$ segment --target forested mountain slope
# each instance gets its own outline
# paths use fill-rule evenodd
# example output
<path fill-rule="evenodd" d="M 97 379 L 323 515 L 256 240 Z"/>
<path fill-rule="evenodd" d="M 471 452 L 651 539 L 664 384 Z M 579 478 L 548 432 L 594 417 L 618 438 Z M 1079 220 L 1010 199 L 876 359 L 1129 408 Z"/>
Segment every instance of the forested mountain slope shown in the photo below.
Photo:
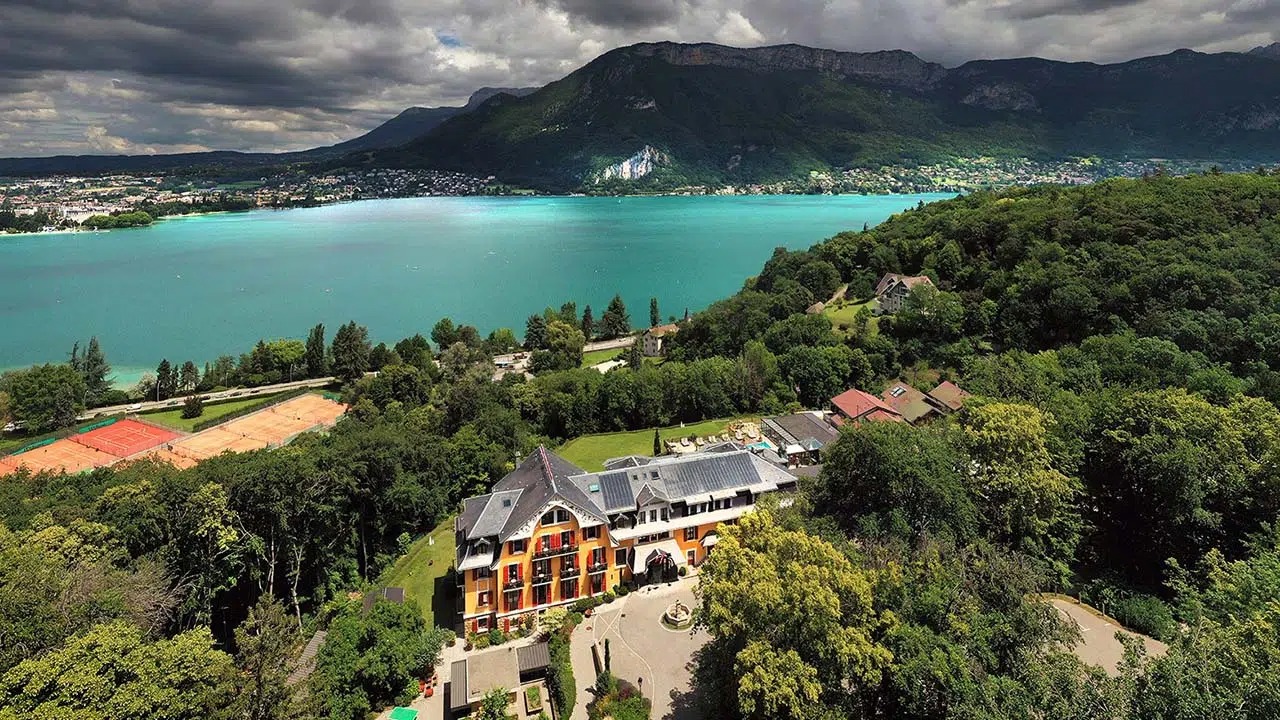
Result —
<path fill-rule="evenodd" d="M 1111 65 L 1029 59 L 973 61 L 951 70 L 906 52 L 848 53 L 792 45 L 745 49 L 706 44 L 646 43 L 614 50 L 524 99 L 487 104 L 478 111 L 449 121 L 410 146 L 374 154 L 373 163 L 494 173 L 504 180 L 559 190 L 591 185 L 625 176 L 656 186 L 686 183 L 751 182 L 808 176 L 808 172 L 990 155 L 1060 158 L 1071 155 L 1272 160 L 1280 157 L 1280 65 L 1265 56 L 1234 53 L 1210 55 L 1187 51 Z"/>

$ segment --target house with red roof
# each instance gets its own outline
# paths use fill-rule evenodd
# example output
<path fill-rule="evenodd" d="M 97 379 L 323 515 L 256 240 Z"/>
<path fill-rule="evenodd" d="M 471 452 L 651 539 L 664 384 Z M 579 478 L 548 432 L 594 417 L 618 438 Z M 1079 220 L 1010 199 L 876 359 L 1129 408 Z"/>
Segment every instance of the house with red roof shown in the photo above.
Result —
<path fill-rule="evenodd" d="M 846 422 L 860 423 L 866 421 L 876 421 L 905 422 L 900 413 L 881 399 L 869 393 L 856 389 L 850 389 L 831 399 L 832 410 Z"/>

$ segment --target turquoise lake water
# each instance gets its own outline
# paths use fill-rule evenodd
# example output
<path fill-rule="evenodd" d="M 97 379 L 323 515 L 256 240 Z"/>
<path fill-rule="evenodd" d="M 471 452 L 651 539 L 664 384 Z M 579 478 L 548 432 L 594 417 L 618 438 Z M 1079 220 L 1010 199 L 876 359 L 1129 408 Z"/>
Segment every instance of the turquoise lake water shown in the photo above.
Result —
<path fill-rule="evenodd" d="M 330 339 L 338 324 L 352 319 L 369 327 L 372 340 L 391 343 L 417 331 L 426 334 L 442 315 L 485 331 L 508 326 L 521 335 L 527 315 L 571 299 L 599 315 L 614 293 L 621 293 L 636 324 L 647 322 L 649 297 L 658 296 L 663 317 L 699 309 L 736 291 L 747 277 L 758 272 L 775 247 L 805 248 L 840 231 L 877 224 L 896 212 L 943 195 L 892 196 L 770 196 L 614 198 L 426 198 L 368 201 L 289 211 L 259 211 L 170 219 L 146 228 L 100 232 L 0 237 L 0 368 L 64 360 L 74 342 L 96 334 L 122 383 L 162 359 L 203 361 L 248 351 L 258 338 L 303 337 L 315 322 L 325 322 Z"/>

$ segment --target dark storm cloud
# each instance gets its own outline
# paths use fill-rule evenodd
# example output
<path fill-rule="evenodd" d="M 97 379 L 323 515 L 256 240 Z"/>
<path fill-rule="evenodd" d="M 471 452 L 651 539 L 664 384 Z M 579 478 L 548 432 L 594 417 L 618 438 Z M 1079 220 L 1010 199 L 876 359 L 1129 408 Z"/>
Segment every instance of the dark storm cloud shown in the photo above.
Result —
<path fill-rule="evenodd" d="M 680 17 L 681 5 L 674 0 L 539 0 L 547 4 L 559 8 L 573 17 L 603 27 L 634 30 L 648 28 L 673 22 Z"/>
<path fill-rule="evenodd" d="M 461 104 L 476 87 L 534 85 L 554 80 L 611 48 L 642 40 L 711 41 L 744 46 L 790 42 L 855 51 L 903 48 L 950 66 L 977 57 L 1045 56 L 1057 59 L 1109 62 L 1186 47 L 1210 51 L 1246 49 L 1280 40 L 1280 0 L 0 0 L 0 155 L 31 155 L 55 152 L 155 152 L 209 148 L 252 150 L 297 149 L 349 139 L 410 105 Z"/>
<path fill-rule="evenodd" d="M 1092 14 L 1140 4 L 1147 0 L 1021 0 L 1007 4 L 1006 8 L 1009 18 L 1022 19 L 1035 19 L 1056 16 L 1064 16 Z"/>

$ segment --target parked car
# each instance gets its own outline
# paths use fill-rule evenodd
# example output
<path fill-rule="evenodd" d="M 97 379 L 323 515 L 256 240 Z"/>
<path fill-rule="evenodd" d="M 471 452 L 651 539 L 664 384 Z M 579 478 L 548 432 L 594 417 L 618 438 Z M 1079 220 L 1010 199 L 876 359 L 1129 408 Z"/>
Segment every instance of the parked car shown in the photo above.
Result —
<path fill-rule="evenodd" d="M 128 406 L 126 410 L 133 411 L 138 411 L 142 409 L 142 403 L 135 403 Z"/>

